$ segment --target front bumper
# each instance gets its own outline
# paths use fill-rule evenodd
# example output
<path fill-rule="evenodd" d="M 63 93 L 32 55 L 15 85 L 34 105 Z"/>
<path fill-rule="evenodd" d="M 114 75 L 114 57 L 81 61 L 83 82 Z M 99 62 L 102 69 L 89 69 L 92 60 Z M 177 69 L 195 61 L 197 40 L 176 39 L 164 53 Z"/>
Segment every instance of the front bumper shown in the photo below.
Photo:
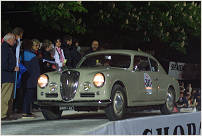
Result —
<path fill-rule="evenodd" d="M 40 106 L 93 106 L 104 107 L 111 103 L 111 100 L 92 100 L 86 101 L 87 100 L 83 101 L 72 101 L 68 102 L 60 101 L 38 101 L 34 103 Z"/>

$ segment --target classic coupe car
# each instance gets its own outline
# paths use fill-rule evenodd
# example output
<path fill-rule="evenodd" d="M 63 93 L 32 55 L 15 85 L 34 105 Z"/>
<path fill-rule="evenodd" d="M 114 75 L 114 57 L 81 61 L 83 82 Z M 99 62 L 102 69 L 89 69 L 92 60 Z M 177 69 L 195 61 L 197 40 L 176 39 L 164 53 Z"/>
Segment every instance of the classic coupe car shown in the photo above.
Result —
<path fill-rule="evenodd" d="M 150 55 L 140 51 L 124 50 L 108 50 L 104 51 L 100 51 L 88 54 L 89 55 L 84 56 L 75 69 L 65 69 L 61 71 L 56 71 L 43 74 L 38 78 L 37 98 L 37 102 L 40 106 L 45 119 L 50 120 L 61 118 L 62 111 L 65 110 L 72 109 L 78 111 L 82 111 L 105 110 L 106 115 L 109 120 L 117 120 L 122 119 L 128 110 L 129 109 L 142 109 L 139 107 L 158 107 L 163 114 L 168 114 L 172 113 L 175 103 L 178 99 L 179 95 L 179 83 L 173 78 L 168 76 L 163 68 L 157 60 Z"/>

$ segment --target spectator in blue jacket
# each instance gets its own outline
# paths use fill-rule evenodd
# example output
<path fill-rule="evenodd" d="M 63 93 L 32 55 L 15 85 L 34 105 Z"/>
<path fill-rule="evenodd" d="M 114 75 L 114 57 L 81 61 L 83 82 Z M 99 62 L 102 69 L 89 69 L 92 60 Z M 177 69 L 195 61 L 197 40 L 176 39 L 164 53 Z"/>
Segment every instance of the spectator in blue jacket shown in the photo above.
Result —
<path fill-rule="evenodd" d="M 25 84 L 26 90 L 24 95 L 23 108 L 23 112 L 22 117 L 25 118 L 31 118 L 35 117 L 31 112 L 30 107 L 34 99 L 34 94 L 36 90 L 37 84 L 37 80 L 40 74 L 40 68 L 38 59 L 34 51 L 36 45 L 30 40 L 23 40 L 24 54 L 24 64 L 27 69 L 27 71 L 24 76 L 25 76 L 26 80 L 26 86 Z"/>
<path fill-rule="evenodd" d="M 12 49 L 16 41 L 15 39 L 15 35 L 11 33 L 9 33 L 4 36 L 3 41 L 4 41 L 1 46 L 1 120 L 8 120 L 17 119 L 16 117 L 12 117 L 8 110 L 8 107 L 12 107 L 12 103 L 9 103 L 9 101 L 11 101 L 13 93 L 14 84 L 15 80 L 15 71 L 19 71 L 19 67 L 16 67 L 16 57 Z"/>

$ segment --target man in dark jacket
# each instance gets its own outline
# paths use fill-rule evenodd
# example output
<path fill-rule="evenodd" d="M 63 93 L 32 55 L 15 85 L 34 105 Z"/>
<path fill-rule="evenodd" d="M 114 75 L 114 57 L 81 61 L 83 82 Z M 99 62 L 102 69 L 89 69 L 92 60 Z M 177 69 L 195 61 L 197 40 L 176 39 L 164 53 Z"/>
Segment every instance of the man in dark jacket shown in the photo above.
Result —
<path fill-rule="evenodd" d="M 70 36 L 66 36 L 64 39 L 64 43 L 62 47 L 63 51 L 64 51 L 64 55 L 66 59 L 67 60 L 66 65 L 68 68 L 75 68 L 78 62 L 80 61 L 81 57 L 80 53 L 78 52 L 76 47 L 72 45 L 72 37 Z"/>
<path fill-rule="evenodd" d="M 17 119 L 14 117 L 10 117 L 11 113 L 8 113 L 8 107 L 12 107 L 12 105 L 12 103 L 9 103 L 10 99 L 12 99 L 14 85 L 15 79 L 15 72 L 18 71 L 19 71 L 19 67 L 16 67 L 16 57 L 13 51 L 12 52 L 12 47 L 13 47 L 16 41 L 15 39 L 15 35 L 13 34 L 9 33 L 4 36 L 4 41 L 2 45 L 1 46 L 1 85 L 1 119 L 4 120 L 8 120 Z"/>
<path fill-rule="evenodd" d="M 91 45 L 90 49 L 85 52 L 85 56 L 86 55 L 88 54 L 99 50 L 99 44 L 98 40 L 93 40 Z"/>

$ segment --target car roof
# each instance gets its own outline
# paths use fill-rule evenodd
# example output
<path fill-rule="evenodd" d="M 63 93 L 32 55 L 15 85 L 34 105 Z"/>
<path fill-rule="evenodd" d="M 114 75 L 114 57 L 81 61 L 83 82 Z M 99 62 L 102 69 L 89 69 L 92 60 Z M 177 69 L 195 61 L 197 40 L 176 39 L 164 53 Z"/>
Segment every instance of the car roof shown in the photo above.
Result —
<path fill-rule="evenodd" d="M 97 51 L 89 54 L 87 55 L 92 55 L 106 53 L 114 53 L 121 54 L 136 55 L 140 55 L 153 58 L 155 59 L 153 56 L 142 51 L 131 50 L 117 49 L 113 49 L 111 50 L 107 50 Z"/>

